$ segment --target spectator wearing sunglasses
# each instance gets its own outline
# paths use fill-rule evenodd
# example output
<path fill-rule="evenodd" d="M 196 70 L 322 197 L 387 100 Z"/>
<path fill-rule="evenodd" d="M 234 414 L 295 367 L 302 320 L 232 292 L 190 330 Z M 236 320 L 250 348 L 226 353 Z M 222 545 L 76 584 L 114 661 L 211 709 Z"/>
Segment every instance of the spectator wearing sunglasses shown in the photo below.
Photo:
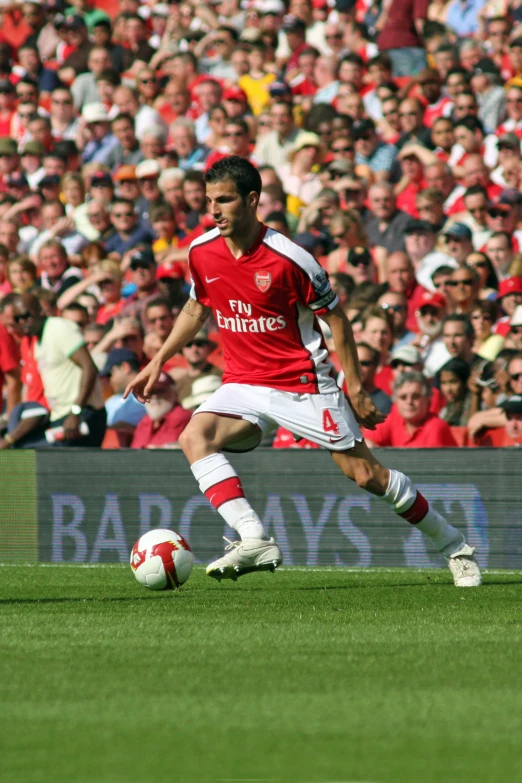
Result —
<path fill-rule="evenodd" d="M 195 336 L 182 350 L 182 354 L 186 362 L 186 369 L 174 368 L 170 374 L 175 378 L 179 399 L 182 405 L 185 399 L 192 396 L 194 381 L 210 375 L 222 377 L 222 370 L 209 361 L 209 356 L 217 347 L 217 343 L 210 339 L 207 331 L 204 327 Z"/>
<path fill-rule="evenodd" d="M 470 314 L 472 307 L 477 299 L 480 286 L 480 279 L 478 273 L 471 267 L 463 266 L 458 268 L 453 272 L 451 280 L 448 283 L 449 307 L 453 312 L 458 313 Z"/>
<path fill-rule="evenodd" d="M 363 388 L 371 397 L 378 410 L 385 414 L 390 412 L 392 405 L 391 397 L 375 385 L 375 376 L 379 363 L 379 351 L 364 342 L 357 345 L 357 352 L 361 369 L 361 377 Z"/>
<path fill-rule="evenodd" d="M 407 298 L 404 293 L 388 291 L 380 296 L 377 303 L 386 311 L 391 314 L 393 326 L 393 332 L 394 348 L 399 348 L 407 345 L 413 341 L 416 337 L 416 333 L 408 329 L 406 324 L 408 319 L 408 307 Z"/>

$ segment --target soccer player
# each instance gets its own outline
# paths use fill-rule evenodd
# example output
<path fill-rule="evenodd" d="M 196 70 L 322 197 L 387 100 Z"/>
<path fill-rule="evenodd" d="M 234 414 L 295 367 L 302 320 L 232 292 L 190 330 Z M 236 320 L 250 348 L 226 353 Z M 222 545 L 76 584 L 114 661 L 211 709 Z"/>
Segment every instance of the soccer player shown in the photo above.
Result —
<path fill-rule="evenodd" d="M 147 367 L 130 382 L 124 395 L 133 392 L 139 401 L 147 402 L 164 363 L 193 339 L 212 311 L 222 336 L 226 365 L 222 386 L 197 410 L 178 440 L 201 490 L 229 525 L 238 533 L 240 540 L 229 543 L 224 556 L 207 566 L 207 574 L 217 579 L 237 577 L 253 571 L 274 570 L 283 560 L 277 543 L 266 535 L 262 522 L 245 497 L 238 475 L 222 451 L 243 451 L 255 448 L 270 429 L 280 426 L 329 450 L 334 460 L 346 476 L 390 506 L 393 511 L 426 534 L 447 559 L 457 586 L 479 586 L 481 579 L 473 548 L 426 500 L 406 475 L 382 466 L 363 441 L 359 424 L 373 430 L 384 418 L 364 389 L 351 328 L 324 271 L 310 254 L 279 233 L 259 222 L 256 216 L 262 181 L 256 168 L 244 158 L 229 156 L 215 163 L 205 174 L 207 205 L 217 227 L 192 242 L 188 257 L 193 282 L 190 297 L 179 315 L 169 337 Z M 337 386 L 328 363 L 328 354 L 317 319 L 318 315 L 328 322 L 346 381 L 348 399 Z"/>

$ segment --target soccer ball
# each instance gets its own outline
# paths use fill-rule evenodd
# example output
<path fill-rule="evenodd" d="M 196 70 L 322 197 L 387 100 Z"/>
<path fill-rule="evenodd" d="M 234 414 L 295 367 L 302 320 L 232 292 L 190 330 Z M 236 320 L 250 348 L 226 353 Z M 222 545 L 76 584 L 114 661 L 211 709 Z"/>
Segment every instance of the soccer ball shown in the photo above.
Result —
<path fill-rule="evenodd" d="M 187 581 L 193 568 L 194 556 L 188 543 L 174 531 L 165 529 L 155 529 L 145 533 L 135 544 L 130 555 L 130 564 L 137 581 L 142 585 L 153 590 L 174 590 Z"/>

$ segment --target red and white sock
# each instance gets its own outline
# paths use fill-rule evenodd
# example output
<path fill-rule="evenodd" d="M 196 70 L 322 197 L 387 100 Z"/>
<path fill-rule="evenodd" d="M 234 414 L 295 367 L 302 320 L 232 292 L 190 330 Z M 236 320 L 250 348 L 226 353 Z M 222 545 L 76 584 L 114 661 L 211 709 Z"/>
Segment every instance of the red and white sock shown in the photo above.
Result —
<path fill-rule="evenodd" d="M 398 471 L 390 470 L 390 477 L 388 487 L 383 500 L 390 505 L 397 514 L 416 527 L 431 539 L 438 550 L 448 555 L 460 550 L 464 541 L 462 533 L 448 523 L 446 519 L 437 512 L 417 489 L 410 478 Z"/>
<path fill-rule="evenodd" d="M 267 539 L 262 523 L 260 519 L 245 497 L 239 477 L 224 455 L 220 453 L 215 453 L 193 463 L 191 467 L 194 476 L 198 482 L 201 491 L 229 525 L 238 532 L 241 538 Z"/>

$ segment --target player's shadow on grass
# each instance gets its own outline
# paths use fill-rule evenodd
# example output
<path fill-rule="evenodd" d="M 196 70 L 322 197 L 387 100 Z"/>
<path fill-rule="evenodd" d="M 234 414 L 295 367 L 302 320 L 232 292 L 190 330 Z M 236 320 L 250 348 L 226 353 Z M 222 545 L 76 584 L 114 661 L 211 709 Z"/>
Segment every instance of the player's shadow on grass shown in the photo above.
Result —
<path fill-rule="evenodd" d="M 110 602 L 132 602 L 136 601 L 165 600 L 172 599 L 172 594 L 164 594 L 160 595 L 148 596 L 96 598 L 98 597 L 78 598 L 73 597 L 51 598 L 27 599 L 0 599 L 0 605 L 17 604 L 32 604 L 55 603 L 70 603 L 74 602 L 78 603 L 89 602 L 107 603 Z"/>

